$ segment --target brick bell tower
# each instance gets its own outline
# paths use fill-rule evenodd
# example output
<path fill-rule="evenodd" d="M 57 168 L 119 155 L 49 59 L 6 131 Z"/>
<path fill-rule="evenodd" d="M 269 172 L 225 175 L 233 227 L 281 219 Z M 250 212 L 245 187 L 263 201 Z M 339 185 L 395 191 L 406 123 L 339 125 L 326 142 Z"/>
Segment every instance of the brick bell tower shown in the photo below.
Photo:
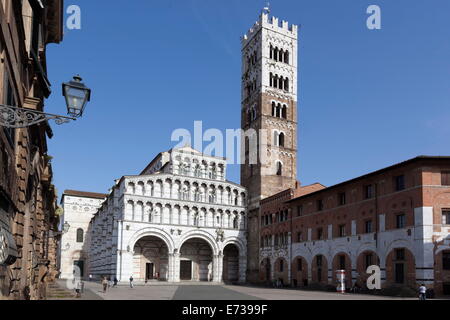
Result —
<path fill-rule="evenodd" d="M 249 196 L 248 232 L 248 262 L 247 279 L 251 282 L 257 282 L 259 271 L 259 209 L 261 200 L 284 190 L 296 187 L 297 179 L 297 65 L 298 27 L 274 17 L 269 18 L 269 9 L 265 8 L 258 20 L 242 39 L 242 94 L 241 127 L 246 134 L 245 148 L 242 152 L 246 162 L 241 167 L 241 184 L 247 188 Z M 258 132 L 257 147 L 255 140 L 250 138 L 249 132 Z"/>

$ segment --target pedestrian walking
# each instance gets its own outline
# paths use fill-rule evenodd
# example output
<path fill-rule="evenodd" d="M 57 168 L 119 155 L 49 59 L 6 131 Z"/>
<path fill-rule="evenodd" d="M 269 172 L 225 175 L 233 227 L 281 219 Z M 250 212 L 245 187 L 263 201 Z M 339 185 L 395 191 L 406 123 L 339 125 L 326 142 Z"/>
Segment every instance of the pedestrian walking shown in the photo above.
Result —
<path fill-rule="evenodd" d="M 89 281 L 91 282 L 93 278 L 92 274 L 90 274 L 89 277 Z"/>
<path fill-rule="evenodd" d="M 81 282 L 79 279 L 76 283 L 75 292 L 76 290 L 76 298 L 81 298 L 81 286 L 82 288 Z"/>
<path fill-rule="evenodd" d="M 108 285 L 108 281 L 106 277 L 104 277 L 102 281 L 103 289 L 103 293 L 105 294 L 107 290 Z"/>
<path fill-rule="evenodd" d="M 419 300 L 423 300 L 424 302 L 426 299 L 427 289 L 425 285 L 423 284 L 422 284 L 419 289 Z"/>
<path fill-rule="evenodd" d="M 111 277 L 109 277 L 107 278 L 108 282 L 108 289 L 111 288 L 112 284 L 112 282 Z"/>
<path fill-rule="evenodd" d="M 119 280 L 115 277 L 114 276 L 113 287 L 117 287 L 118 281 Z"/>
<path fill-rule="evenodd" d="M 133 281 L 134 281 L 133 276 L 130 276 L 130 280 L 129 278 L 130 284 L 130 288 L 134 288 Z"/>

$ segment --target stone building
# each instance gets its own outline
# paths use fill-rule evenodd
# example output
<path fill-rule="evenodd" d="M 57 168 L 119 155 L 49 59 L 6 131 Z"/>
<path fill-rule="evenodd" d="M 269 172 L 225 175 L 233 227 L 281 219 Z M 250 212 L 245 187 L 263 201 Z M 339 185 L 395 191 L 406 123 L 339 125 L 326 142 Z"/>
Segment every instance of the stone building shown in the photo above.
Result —
<path fill-rule="evenodd" d="M 23 129 L 14 129 L 0 128 L 0 298 L 13 299 L 38 299 L 46 296 L 46 282 L 55 276 L 56 268 L 56 258 L 53 254 L 57 239 L 53 231 L 57 230 L 57 219 L 55 211 L 57 205 L 55 188 L 52 183 L 52 173 L 51 158 L 47 153 L 47 137 L 52 138 L 52 130 L 46 122 Z M 46 46 L 51 43 L 59 43 L 63 36 L 63 0 L 48 0 L 44 2 L 36 0 L 19 1 L 15 0 L 1 0 L 0 5 L 0 104 L 18 107 L 25 107 L 42 111 L 44 107 L 44 101 L 51 93 L 50 84 L 46 72 Z"/>
<path fill-rule="evenodd" d="M 260 276 L 262 280 L 282 278 L 286 284 L 293 284 L 300 286 L 316 283 L 336 285 L 336 270 L 346 270 L 346 283 L 349 288 L 356 283 L 364 289 L 366 283 L 368 266 L 376 265 L 381 268 L 382 287 L 396 286 L 408 286 L 414 288 L 423 283 L 429 288 L 433 288 L 437 294 L 450 294 L 450 157 L 431 157 L 421 156 L 339 184 L 328 188 L 324 188 L 283 202 L 282 210 L 262 210 L 261 223 Z"/>
<path fill-rule="evenodd" d="M 260 201 L 279 192 L 296 186 L 297 181 L 297 67 L 298 27 L 274 17 L 270 19 L 268 14 L 263 12 L 255 24 L 242 39 L 242 95 L 241 126 L 246 135 L 245 146 L 245 163 L 241 168 L 241 184 L 248 189 L 249 199 L 248 208 L 249 212 L 248 221 L 249 232 L 248 245 L 248 281 L 257 281 L 258 269 L 259 242 L 258 233 Z"/>
<path fill-rule="evenodd" d="M 62 194 L 61 204 L 64 212 L 60 219 L 60 229 L 63 231 L 60 242 L 58 258 L 60 274 L 60 278 L 65 279 L 70 279 L 73 275 L 75 265 L 79 268 L 79 276 L 85 279 L 89 276 L 87 272 L 89 269 L 89 248 L 90 244 L 89 233 L 89 227 L 91 219 L 101 206 L 108 195 L 97 193 L 72 190 L 67 190 Z"/>
<path fill-rule="evenodd" d="M 156 280 L 174 282 L 184 281 L 245 282 L 247 246 L 246 237 L 246 214 L 247 192 L 244 188 L 226 180 L 226 160 L 222 158 L 207 156 L 189 147 L 184 147 L 159 154 L 140 175 L 126 176 L 117 181 L 108 197 L 92 220 L 90 226 L 91 243 L 90 248 L 90 266 L 89 273 L 98 278 L 102 276 L 116 276 L 119 281 L 128 281 L 131 275 L 138 282 Z"/>

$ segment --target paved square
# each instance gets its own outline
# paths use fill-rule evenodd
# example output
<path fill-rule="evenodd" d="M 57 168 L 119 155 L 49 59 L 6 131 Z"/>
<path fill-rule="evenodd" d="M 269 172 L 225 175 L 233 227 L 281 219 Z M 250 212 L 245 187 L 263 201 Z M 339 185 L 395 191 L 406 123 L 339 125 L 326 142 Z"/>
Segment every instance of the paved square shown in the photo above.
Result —
<path fill-rule="evenodd" d="M 244 286 L 213 285 L 207 284 L 189 284 L 183 283 L 178 285 L 164 284 L 158 284 L 136 285 L 133 289 L 126 285 L 122 285 L 115 288 L 110 288 L 104 294 L 100 284 L 92 282 L 85 282 L 85 292 L 82 298 L 84 300 L 97 300 L 101 299 L 106 300 L 191 300 L 198 301 L 207 300 L 226 301 L 233 300 L 237 301 L 254 300 L 417 300 L 415 299 L 410 299 L 365 295 L 341 294 L 329 292 L 324 292 L 308 291 L 288 289 L 279 289 Z M 64 282 L 60 280 L 59 285 L 63 288 Z"/>

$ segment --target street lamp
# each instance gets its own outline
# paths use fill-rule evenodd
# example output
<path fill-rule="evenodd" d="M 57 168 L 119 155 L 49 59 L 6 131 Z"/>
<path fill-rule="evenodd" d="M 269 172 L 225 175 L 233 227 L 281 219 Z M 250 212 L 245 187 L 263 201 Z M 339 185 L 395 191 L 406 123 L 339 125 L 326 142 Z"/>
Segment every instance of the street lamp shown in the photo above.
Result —
<path fill-rule="evenodd" d="M 70 224 L 66 221 L 63 225 L 63 232 L 64 234 L 68 232 L 70 228 Z"/>
<path fill-rule="evenodd" d="M 78 118 L 82 116 L 86 105 L 88 101 L 90 101 L 91 90 L 85 86 L 82 82 L 82 78 L 78 75 L 69 82 L 62 85 L 63 89 L 63 95 L 66 101 L 68 115 L 73 117 Z"/>
<path fill-rule="evenodd" d="M 90 99 L 91 93 L 91 89 L 87 88 L 82 82 L 82 78 L 78 75 L 73 78 L 73 80 L 63 84 L 63 96 L 65 97 L 68 116 L 64 116 L 47 113 L 24 107 L 20 108 L 16 106 L 11 106 L 0 104 L 0 126 L 13 129 L 30 127 L 31 126 L 43 122 L 54 120 L 57 125 L 59 125 L 73 121 L 82 116 L 87 103 Z"/>

